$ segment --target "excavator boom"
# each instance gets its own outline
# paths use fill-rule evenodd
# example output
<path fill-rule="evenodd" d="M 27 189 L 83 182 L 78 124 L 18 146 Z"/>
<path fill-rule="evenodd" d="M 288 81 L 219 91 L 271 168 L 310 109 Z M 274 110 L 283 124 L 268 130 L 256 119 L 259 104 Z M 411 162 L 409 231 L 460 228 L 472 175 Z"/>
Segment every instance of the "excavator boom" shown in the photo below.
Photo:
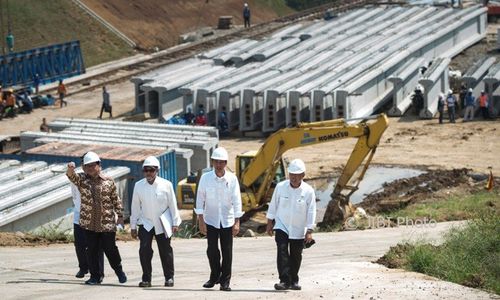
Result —
<path fill-rule="evenodd" d="M 242 186 L 248 188 L 259 178 L 263 176 L 264 178 L 255 196 L 256 201 L 262 205 L 265 200 L 264 196 L 271 184 L 276 166 L 280 161 L 283 154 L 290 149 L 334 141 L 349 138 L 358 138 L 358 141 L 337 183 L 334 194 L 340 194 L 361 164 L 370 153 L 370 156 L 361 175 L 363 176 L 383 133 L 388 125 L 388 120 L 384 113 L 371 118 L 363 119 L 359 122 L 354 123 L 350 120 L 341 119 L 321 122 L 304 123 L 300 123 L 295 127 L 282 129 L 274 133 L 268 138 L 240 176 Z"/>

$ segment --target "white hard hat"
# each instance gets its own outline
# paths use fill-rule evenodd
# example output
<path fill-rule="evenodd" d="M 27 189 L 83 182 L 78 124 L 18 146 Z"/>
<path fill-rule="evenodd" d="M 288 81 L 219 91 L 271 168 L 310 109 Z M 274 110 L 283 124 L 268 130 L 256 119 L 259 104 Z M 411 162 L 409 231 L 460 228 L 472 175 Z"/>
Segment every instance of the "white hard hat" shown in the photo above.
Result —
<path fill-rule="evenodd" d="M 224 148 L 220 147 L 214 150 L 211 156 L 211 159 L 218 160 L 222 160 L 227 161 L 228 159 L 228 154 L 226 150 Z"/>
<path fill-rule="evenodd" d="M 449 93 L 450 95 L 454 93 L 453 92 L 450 88 L 448 91 L 448 95 Z"/>
<path fill-rule="evenodd" d="M 244 6 L 247 7 L 249 5 L 246 3 L 244 3 Z"/>
<path fill-rule="evenodd" d="M 304 162 L 300 159 L 293 159 L 288 166 L 288 172 L 291 174 L 300 174 L 305 173 L 306 169 Z"/>
<path fill-rule="evenodd" d="M 92 152 L 90 151 L 85 154 L 83 158 L 83 163 L 84 165 L 89 164 L 95 162 L 99 162 L 101 161 L 98 155 L 94 152 Z"/>
<path fill-rule="evenodd" d="M 472 87 L 471 89 L 470 87 L 468 90 L 469 93 L 472 93 L 473 91 Z"/>
<path fill-rule="evenodd" d="M 158 159 L 154 156 L 148 156 L 144 161 L 142 167 L 155 167 L 159 169 L 160 169 L 160 163 Z"/>

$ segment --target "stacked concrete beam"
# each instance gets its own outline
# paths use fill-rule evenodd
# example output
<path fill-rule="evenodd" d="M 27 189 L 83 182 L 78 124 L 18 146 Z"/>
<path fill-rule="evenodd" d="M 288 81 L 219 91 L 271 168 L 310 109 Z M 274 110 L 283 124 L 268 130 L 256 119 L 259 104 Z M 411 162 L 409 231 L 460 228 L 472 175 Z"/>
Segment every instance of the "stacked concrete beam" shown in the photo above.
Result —
<path fill-rule="evenodd" d="M 57 140 L 62 141 L 85 141 L 89 143 L 103 143 L 129 146 L 158 148 L 175 150 L 179 177 L 186 175 L 192 170 L 204 169 L 210 166 L 209 159 L 210 154 L 218 143 L 218 131 L 215 127 L 159 124 L 81 119 L 59 118 L 49 124 L 53 133 L 26 132 L 21 135 L 21 147 L 24 152 L 40 143 Z"/>
<path fill-rule="evenodd" d="M 72 219 L 73 204 L 70 183 L 65 174 L 65 166 L 59 165 L 53 165 L 47 166 L 46 162 L 26 162 L 18 166 L 20 173 L 26 173 L 24 165 L 45 164 L 45 168 L 33 170 L 25 176 L 14 181 L 1 181 L 0 186 L 0 231 L 34 231 L 49 226 L 58 226 L 58 230 L 69 230 L 73 228 Z M 126 194 L 126 181 L 131 169 L 124 167 L 115 167 L 102 170 L 104 174 L 114 179 L 117 183 L 119 195 L 122 200 Z"/>
<path fill-rule="evenodd" d="M 194 68 L 202 64 L 208 64 L 211 62 L 207 60 L 203 60 L 196 58 L 192 58 L 186 60 L 175 63 L 141 75 L 140 76 L 132 77 L 130 81 L 134 84 L 135 96 L 135 112 L 139 113 L 143 112 L 147 112 L 146 107 L 147 103 L 146 99 L 147 95 L 141 88 L 145 83 L 153 82 L 156 78 L 165 78 L 169 77 L 174 76 L 175 72 L 183 72 L 190 71 Z M 148 106 L 149 109 L 149 103 Z"/>
<path fill-rule="evenodd" d="M 389 116 L 401 116 L 404 114 L 411 104 L 411 97 L 415 87 L 416 87 L 421 76 L 421 67 L 424 66 L 424 58 L 411 58 L 403 65 L 391 76 L 387 79 L 392 83 L 392 106 L 388 112 Z"/>
<path fill-rule="evenodd" d="M 484 57 L 478 61 L 469 69 L 467 71 L 462 77 L 462 80 L 468 89 L 472 89 L 475 96 L 479 96 L 482 91 L 486 91 L 490 99 L 492 99 L 494 90 L 499 85 L 494 83 L 497 80 L 490 80 L 493 78 L 488 77 L 489 71 L 495 63 L 496 59 L 493 57 Z M 476 111 L 480 108 L 476 107 Z"/>
<path fill-rule="evenodd" d="M 227 64 L 230 54 L 239 53 L 243 55 L 230 59 L 242 65 L 232 69 L 224 69 L 193 81 L 179 88 L 185 89 L 184 108 L 189 104 L 195 106 L 202 104 L 207 113 L 210 124 L 216 124 L 221 111 L 229 116 L 230 128 L 238 128 L 242 131 L 261 130 L 268 132 L 302 121 L 316 121 L 338 117 L 352 118 L 372 113 L 392 96 L 396 97 L 393 105 L 394 113 L 398 114 L 407 108 L 410 88 L 418 78 L 418 64 L 426 65 L 438 57 L 450 58 L 485 36 L 486 9 L 475 6 L 464 10 L 443 9 L 432 7 L 400 7 L 364 9 L 350 12 L 328 22 L 320 21 L 284 29 L 269 38 L 249 46 L 244 43 L 235 44 L 206 56 L 212 59 L 220 58 Z M 345 55 L 343 61 L 334 63 L 335 59 Z M 420 57 L 419 62 L 409 62 Z M 395 72 L 403 78 L 396 79 Z M 412 71 L 406 71 L 405 64 Z M 257 58 L 265 61 L 259 63 Z"/>
<path fill-rule="evenodd" d="M 449 80 L 448 76 L 450 59 L 448 58 L 437 58 L 433 64 L 426 72 L 424 77 L 418 81 L 423 86 L 424 90 L 423 92 L 424 96 L 424 107 L 419 113 L 420 118 L 428 119 L 433 118 L 437 111 L 438 103 L 438 98 L 439 94 L 444 93 L 449 90 Z"/>
<path fill-rule="evenodd" d="M 485 91 L 489 94 L 490 99 L 496 89 L 500 86 L 500 64 L 497 64 L 490 66 L 488 73 L 485 75 L 483 79 L 485 87 Z M 491 57 L 488 61 L 489 62 L 493 61 Z"/>

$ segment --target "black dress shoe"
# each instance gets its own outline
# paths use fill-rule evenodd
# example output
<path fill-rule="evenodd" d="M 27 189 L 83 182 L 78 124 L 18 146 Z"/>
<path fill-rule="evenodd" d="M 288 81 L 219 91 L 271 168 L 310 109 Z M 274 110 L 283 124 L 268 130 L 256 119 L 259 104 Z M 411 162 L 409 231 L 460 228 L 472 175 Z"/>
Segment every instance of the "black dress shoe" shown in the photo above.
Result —
<path fill-rule="evenodd" d="M 140 287 L 150 287 L 152 286 L 151 283 L 152 282 L 142 281 L 137 285 Z"/>
<path fill-rule="evenodd" d="M 297 283 L 292 283 L 289 288 L 292 290 L 301 290 L 301 286 Z"/>
<path fill-rule="evenodd" d="M 215 286 L 216 282 L 214 281 L 209 280 L 203 284 L 203 287 L 206 288 L 211 288 Z"/>
<path fill-rule="evenodd" d="M 126 275 L 122 270 L 121 272 L 116 274 L 120 283 L 125 283 L 127 281 L 127 277 Z"/>
<path fill-rule="evenodd" d="M 276 283 L 274 286 L 275 289 L 278 290 L 287 290 L 289 287 L 289 285 L 285 283 L 281 282 L 280 283 Z"/>
<path fill-rule="evenodd" d="M 75 277 L 78 278 L 84 278 L 85 276 L 88 272 L 88 271 L 79 270 L 76 274 Z"/>
<path fill-rule="evenodd" d="M 90 280 L 85 281 L 85 284 L 90 285 L 96 285 L 101 284 L 101 280 L 100 279 L 92 278 L 88 279 Z"/>
<path fill-rule="evenodd" d="M 166 280 L 164 284 L 165 287 L 172 287 L 174 286 L 174 282 L 173 278 L 169 278 L 171 279 Z"/>
<path fill-rule="evenodd" d="M 220 289 L 222 291 L 231 291 L 231 287 L 230 289 L 229 284 L 221 284 Z"/>

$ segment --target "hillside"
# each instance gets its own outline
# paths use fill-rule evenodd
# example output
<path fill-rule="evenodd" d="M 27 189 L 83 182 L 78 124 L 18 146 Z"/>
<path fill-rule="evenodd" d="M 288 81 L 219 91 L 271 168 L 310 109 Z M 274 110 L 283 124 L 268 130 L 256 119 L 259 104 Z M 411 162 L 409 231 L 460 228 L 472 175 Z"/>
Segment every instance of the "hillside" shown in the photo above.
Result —
<path fill-rule="evenodd" d="M 104 1 L 98 0 L 83 0 L 85 4 L 137 43 L 140 48 L 149 49 L 156 47 L 163 49 L 177 44 L 179 35 L 185 33 L 193 31 L 201 27 L 216 27 L 219 16 L 233 15 L 233 24 L 238 25 L 243 24 L 242 11 L 244 0 L 198 0 L 194 1 L 174 0 L 145 0 L 138 2 L 133 1 L 113 0 Z M 252 15 L 252 24 L 271 20 L 279 16 L 293 12 L 290 8 L 285 5 L 285 0 L 248 0 Z"/>
<path fill-rule="evenodd" d="M 75 40 L 80 40 L 84 56 L 84 60 L 87 67 L 133 54 L 133 50 L 88 15 L 75 6 L 72 1 L 64 0 L 52 0 L 48 1 L 32 0 L 22 0 L 8 1 L 2 0 L 2 15 L 3 25 L 0 32 L 7 33 L 7 12 L 12 20 L 12 29 L 15 39 L 15 51 L 19 51 L 47 45 Z M 2 45 L 4 45 L 4 38 L 0 38 Z"/>

